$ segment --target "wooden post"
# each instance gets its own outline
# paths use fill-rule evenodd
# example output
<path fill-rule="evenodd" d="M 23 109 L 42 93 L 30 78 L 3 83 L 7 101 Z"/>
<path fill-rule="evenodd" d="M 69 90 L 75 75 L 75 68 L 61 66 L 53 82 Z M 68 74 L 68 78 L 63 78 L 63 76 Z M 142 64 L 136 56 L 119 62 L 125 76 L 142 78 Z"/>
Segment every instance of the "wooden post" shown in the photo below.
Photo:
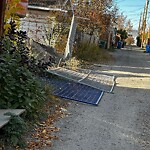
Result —
<path fill-rule="evenodd" d="M 6 1 L 6 0 L 1 0 L 0 5 L 0 36 L 4 35 L 3 34 L 4 18 L 5 11 Z"/>
<path fill-rule="evenodd" d="M 148 37 L 147 44 L 150 45 L 150 27 L 149 25 L 148 33 Z"/>
<path fill-rule="evenodd" d="M 142 12 L 141 14 L 139 23 L 138 32 L 139 37 L 141 33 L 141 28 L 142 16 Z"/>
<path fill-rule="evenodd" d="M 112 28 L 110 26 L 109 29 L 107 44 L 107 49 L 111 48 L 110 47 L 111 38 Z"/>
<path fill-rule="evenodd" d="M 141 48 L 145 47 L 144 46 L 145 40 L 145 36 L 146 32 L 145 34 L 146 27 L 146 23 L 148 10 L 149 0 L 146 0 L 146 4 L 144 10 L 142 24 L 142 35 Z"/>

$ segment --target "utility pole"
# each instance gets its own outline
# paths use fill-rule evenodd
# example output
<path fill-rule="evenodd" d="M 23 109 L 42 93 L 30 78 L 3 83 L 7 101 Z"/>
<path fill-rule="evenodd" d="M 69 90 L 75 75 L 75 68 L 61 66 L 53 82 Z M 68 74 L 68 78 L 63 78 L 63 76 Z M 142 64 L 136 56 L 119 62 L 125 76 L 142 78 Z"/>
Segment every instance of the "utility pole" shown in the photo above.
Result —
<path fill-rule="evenodd" d="M 141 12 L 139 24 L 138 30 L 138 34 L 140 37 L 141 32 L 141 28 L 142 16 L 142 12 Z"/>
<path fill-rule="evenodd" d="M 146 22 L 148 10 L 149 0 L 146 0 L 146 4 L 145 4 L 143 16 L 142 23 L 142 34 L 141 47 L 142 49 L 144 47 L 145 39 L 145 34 L 146 26 Z"/>
<path fill-rule="evenodd" d="M 1 0 L 0 3 L 0 36 L 4 35 L 3 34 L 4 18 L 5 11 L 6 1 L 6 0 Z"/>
<path fill-rule="evenodd" d="M 148 34 L 148 39 L 147 44 L 150 45 L 150 27 L 149 25 Z"/>

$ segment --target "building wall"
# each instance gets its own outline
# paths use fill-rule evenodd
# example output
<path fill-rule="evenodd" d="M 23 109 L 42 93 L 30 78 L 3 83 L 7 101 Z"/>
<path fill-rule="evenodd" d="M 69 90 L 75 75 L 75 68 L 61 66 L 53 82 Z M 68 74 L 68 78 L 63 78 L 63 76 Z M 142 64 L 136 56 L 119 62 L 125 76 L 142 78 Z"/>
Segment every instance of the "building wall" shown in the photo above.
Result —
<path fill-rule="evenodd" d="M 48 7 L 50 5 L 56 5 L 54 6 L 62 4 L 66 1 L 64 0 L 29 0 L 29 5 L 39 6 Z"/>
<path fill-rule="evenodd" d="M 32 10 L 28 10 L 27 15 L 26 17 L 21 19 L 21 25 L 20 29 L 27 32 L 28 37 L 34 40 L 35 41 L 45 45 L 49 45 L 49 42 L 47 37 L 48 35 L 49 30 L 51 30 L 52 26 L 52 22 L 48 22 L 49 12 L 47 11 Z"/>

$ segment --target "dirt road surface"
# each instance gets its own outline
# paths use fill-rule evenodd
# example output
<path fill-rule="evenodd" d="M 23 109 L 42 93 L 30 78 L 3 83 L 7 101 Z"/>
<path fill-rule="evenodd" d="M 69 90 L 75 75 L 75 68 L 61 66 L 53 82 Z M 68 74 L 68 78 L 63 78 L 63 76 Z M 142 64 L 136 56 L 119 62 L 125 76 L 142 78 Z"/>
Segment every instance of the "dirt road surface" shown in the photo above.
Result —
<path fill-rule="evenodd" d="M 105 93 L 101 101 L 98 106 L 93 106 L 76 102 L 71 101 L 69 106 L 68 111 L 70 115 L 64 119 L 59 120 L 56 124 L 56 126 L 61 128 L 61 130 L 58 134 L 60 141 L 54 141 L 54 144 L 52 148 L 47 148 L 44 150 L 150 150 L 150 55 L 135 47 L 133 47 L 132 50 L 128 48 L 117 50 L 113 53 L 116 61 L 108 65 L 103 65 L 92 67 L 100 71 L 112 74 L 116 76 L 116 85 L 114 89 L 113 94 Z"/>

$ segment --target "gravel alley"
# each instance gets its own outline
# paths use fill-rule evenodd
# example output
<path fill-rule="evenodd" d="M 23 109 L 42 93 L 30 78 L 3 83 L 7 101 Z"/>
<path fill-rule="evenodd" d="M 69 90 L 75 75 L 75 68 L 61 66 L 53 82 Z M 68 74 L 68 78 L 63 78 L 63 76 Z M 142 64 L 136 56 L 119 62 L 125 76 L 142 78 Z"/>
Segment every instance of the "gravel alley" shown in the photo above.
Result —
<path fill-rule="evenodd" d="M 71 101 L 69 101 L 70 104 L 68 110 L 69 116 L 64 119 L 59 120 L 56 124 L 56 126 L 61 128 L 61 130 L 58 134 L 60 141 L 54 141 L 54 145 L 50 148 L 46 148 L 45 150 L 150 150 L 150 58 L 149 54 L 145 53 L 140 49 L 136 47 L 132 47 L 132 49 L 129 47 L 126 48 L 117 50 L 111 54 L 115 57 L 115 61 L 113 63 L 105 65 L 97 65 L 93 66 L 93 69 L 100 70 L 105 73 L 109 73 L 116 76 L 116 85 L 114 89 L 113 94 L 105 93 L 103 97 L 98 106 L 94 106 Z"/>

